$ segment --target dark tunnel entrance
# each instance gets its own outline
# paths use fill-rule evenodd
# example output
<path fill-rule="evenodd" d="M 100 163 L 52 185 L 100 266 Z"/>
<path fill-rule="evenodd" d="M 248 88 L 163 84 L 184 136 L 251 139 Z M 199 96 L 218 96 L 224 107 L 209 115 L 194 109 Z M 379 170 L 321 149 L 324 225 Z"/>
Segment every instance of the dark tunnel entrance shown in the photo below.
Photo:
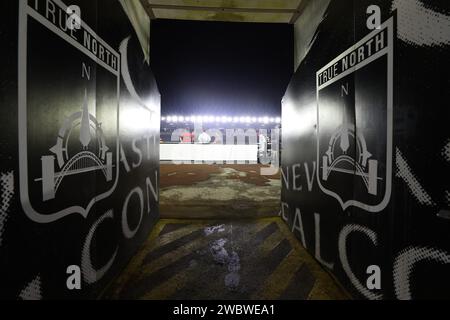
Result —
<path fill-rule="evenodd" d="M 281 98 L 292 74 L 293 66 L 292 28 L 283 24 L 261 24 L 182 21 L 159 20 L 153 23 L 151 59 L 162 96 L 162 110 L 160 144 L 161 175 L 160 186 L 160 213 L 162 218 L 251 218 L 275 216 L 279 214 L 281 185 L 280 180 L 279 159 L 281 136 Z"/>
<path fill-rule="evenodd" d="M 450 200 L 449 185 L 450 137 L 448 128 L 449 12 L 447 1 L 353 0 L 219 1 L 139 0 L 21 0 L 1 2 L 2 71 L 0 75 L 0 299 L 37 300 L 67 299 L 230 300 L 292 300 L 331 299 L 404 300 L 449 298 L 448 286 Z"/>

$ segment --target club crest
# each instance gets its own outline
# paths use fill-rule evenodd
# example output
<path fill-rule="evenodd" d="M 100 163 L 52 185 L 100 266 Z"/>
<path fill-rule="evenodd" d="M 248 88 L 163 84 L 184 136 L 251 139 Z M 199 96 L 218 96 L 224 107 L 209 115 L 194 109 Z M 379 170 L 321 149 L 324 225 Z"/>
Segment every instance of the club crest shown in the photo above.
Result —
<path fill-rule="evenodd" d="M 119 116 L 120 54 L 113 49 L 104 41 L 82 20 L 79 29 L 69 28 L 60 22 L 67 18 L 66 7 L 60 0 L 53 0 L 51 14 L 45 14 L 46 6 L 38 6 L 39 2 L 20 1 L 19 35 L 19 52 L 25 52 L 19 58 L 19 162 L 21 202 L 25 212 L 31 220 L 41 223 L 51 222 L 71 214 L 79 214 L 86 217 L 95 203 L 110 196 L 116 187 L 118 179 L 119 147 Z M 44 46 L 56 46 L 58 50 L 39 50 Z M 41 43 L 36 39 L 45 39 L 46 43 Z"/>
<path fill-rule="evenodd" d="M 323 192 L 337 199 L 344 210 L 352 205 L 371 212 L 379 212 L 388 204 L 391 192 L 393 121 L 393 27 L 394 17 L 383 24 L 325 66 L 316 73 L 317 107 L 317 160 L 318 166 L 317 175 L 319 186 Z"/>

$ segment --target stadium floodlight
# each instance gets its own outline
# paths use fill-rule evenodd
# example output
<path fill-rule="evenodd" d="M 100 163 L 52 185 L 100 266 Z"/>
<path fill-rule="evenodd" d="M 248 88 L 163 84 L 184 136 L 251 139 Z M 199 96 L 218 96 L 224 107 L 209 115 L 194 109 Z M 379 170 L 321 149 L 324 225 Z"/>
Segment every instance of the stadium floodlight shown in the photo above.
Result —
<path fill-rule="evenodd" d="M 222 123 L 227 122 L 227 117 L 223 116 L 220 118 L 220 120 Z"/>
<path fill-rule="evenodd" d="M 270 123 L 274 123 L 275 121 L 276 120 L 272 117 L 269 119 Z"/>
<path fill-rule="evenodd" d="M 269 121 L 269 119 L 266 115 L 263 119 L 263 123 L 267 124 Z"/>
<path fill-rule="evenodd" d="M 161 117 L 161 121 L 165 121 L 167 119 L 165 117 Z"/>
<path fill-rule="evenodd" d="M 257 122 L 257 118 L 256 117 L 252 117 L 251 120 L 252 124 L 253 123 Z"/>
<path fill-rule="evenodd" d="M 239 122 L 239 118 L 237 117 L 233 117 L 233 122 L 235 123 Z"/>
<path fill-rule="evenodd" d="M 178 121 L 183 122 L 184 122 L 185 118 L 184 120 L 184 116 L 178 116 Z"/>
<path fill-rule="evenodd" d="M 276 117 L 275 121 L 277 122 L 275 123 L 281 123 L 281 118 L 280 117 Z"/>
<path fill-rule="evenodd" d="M 174 122 L 178 122 L 178 117 L 176 116 L 172 116 L 172 121 Z"/>
<path fill-rule="evenodd" d="M 208 116 L 207 118 L 209 122 L 214 122 L 215 118 L 212 116 Z"/>
<path fill-rule="evenodd" d="M 251 121 L 251 117 L 247 116 L 246 118 L 245 116 L 245 121 L 246 123 L 250 123 Z"/>
<path fill-rule="evenodd" d="M 167 117 L 167 122 L 170 122 L 168 123 L 172 122 L 172 117 L 170 116 Z"/>
<path fill-rule="evenodd" d="M 215 122 L 221 122 L 221 118 L 218 116 L 216 117 L 215 118 Z"/>

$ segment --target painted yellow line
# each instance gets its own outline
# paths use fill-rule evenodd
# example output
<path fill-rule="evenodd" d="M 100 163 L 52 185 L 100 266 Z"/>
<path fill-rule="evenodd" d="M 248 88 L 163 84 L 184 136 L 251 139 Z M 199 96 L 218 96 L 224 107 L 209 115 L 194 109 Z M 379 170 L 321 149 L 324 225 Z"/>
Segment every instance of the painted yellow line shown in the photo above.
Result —
<path fill-rule="evenodd" d="M 274 249 L 285 237 L 278 229 L 263 241 L 258 248 L 259 252 L 266 254 L 270 253 L 272 249 Z"/>
<path fill-rule="evenodd" d="M 206 237 L 196 240 L 165 254 L 152 262 L 142 267 L 142 262 L 147 254 L 161 245 L 165 245 L 199 229 L 222 222 L 221 221 L 201 220 L 195 220 L 195 225 L 191 224 L 193 220 L 161 219 L 150 236 L 153 240 L 146 241 L 147 245 L 143 247 L 139 253 L 126 269 L 124 273 L 128 274 L 128 276 L 119 282 L 114 287 L 118 286 L 122 287 L 131 277 L 136 281 L 166 266 L 191 253 L 203 245 L 208 245 L 203 240 L 207 239 Z M 186 227 L 169 233 L 155 239 L 155 234 L 158 235 L 165 225 L 171 223 L 186 223 Z M 266 227 L 272 221 L 264 219 L 261 221 L 256 220 L 249 231 L 249 234 L 254 234 Z"/>
<path fill-rule="evenodd" d="M 300 258 L 306 265 L 316 280 L 314 286 L 309 295 L 308 299 L 316 299 L 320 300 L 325 299 L 330 299 L 334 300 L 343 299 L 350 299 L 351 297 L 342 287 L 319 262 L 301 245 L 301 243 L 289 229 L 285 222 L 280 218 L 278 222 L 280 229 L 289 241 L 290 243 L 296 251 Z"/>
<path fill-rule="evenodd" d="M 148 275 L 172 263 L 173 263 L 198 249 L 202 247 L 207 246 L 207 242 L 205 238 L 199 238 L 188 243 L 174 250 L 167 253 L 153 261 L 141 267 L 142 272 L 142 276 Z"/>
<path fill-rule="evenodd" d="M 175 258 L 180 258 L 190 253 L 199 248 L 203 245 L 206 246 L 209 240 L 206 236 L 205 237 L 194 240 L 178 248 L 173 251 L 169 252 L 148 265 L 149 266 L 145 266 L 145 269 L 153 272 L 166 265 L 167 263 L 175 261 Z M 269 224 L 265 222 L 257 223 L 249 229 L 249 234 L 254 234 L 261 230 Z M 201 226 L 204 227 L 215 223 L 210 223 Z M 169 233 L 174 235 L 175 232 Z M 231 236 L 229 233 L 227 236 Z"/>
<path fill-rule="evenodd" d="M 279 216 L 259 219 L 242 219 L 249 222 L 247 236 L 249 240 L 271 223 L 275 222 L 280 229 L 267 237 L 252 253 L 266 255 L 284 239 L 288 239 L 293 249 L 282 261 L 271 275 L 265 279 L 257 293 L 252 296 L 253 299 L 278 299 L 289 285 L 298 270 L 304 262 L 316 280 L 307 299 L 346 299 L 350 297 L 320 265 L 310 253 L 301 245 L 299 240 L 293 235 L 283 220 Z M 147 275 L 163 268 L 208 244 L 209 240 L 207 236 L 195 239 L 163 255 L 143 266 L 142 263 L 149 252 L 161 246 L 168 244 L 205 227 L 217 224 L 225 224 L 232 227 L 234 222 L 228 223 L 224 220 L 216 220 L 200 219 L 196 220 L 176 219 L 161 219 L 155 226 L 149 236 L 136 255 L 112 286 L 111 298 L 118 298 L 120 291 L 130 280 L 134 282 L 143 275 Z M 163 299 L 168 298 L 194 280 L 202 276 L 202 271 L 197 268 L 189 266 L 175 274 L 169 279 L 145 294 L 141 299 Z M 165 225 L 174 224 L 185 224 L 187 225 L 159 237 L 159 234 Z M 226 237 L 231 236 L 227 229 Z"/>
<path fill-rule="evenodd" d="M 147 253 L 150 252 L 159 247 L 169 244 L 174 241 L 178 240 L 180 238 L 188 235 L 203 228 L 205 226 L 201 225 L 196 225 L 188 226 L 184 227 L 183 227 L 177 230 L 175 230 L 169 233 L 167 233 L 155 239 L 151 244 L 147 246 Z"/>
<path fill-rule="evenodd" d="M 164 226 L 166 224 L 158 221 L 153 228 L 150 234 L 138 250 L 134 257 L 132 257 L 130 261 L 121 274 L 114 280 L 108 285 L 108 288 L 114 288 L 112 294 L 111 299 L 118 299 L 120 292 L 125 284 L 129 282 L 131 277 L 136 276 L 134 271 L 138 269 L 141 264 L 147 253 L 146 247 L 150 245 L 158 235 Z"/>
<path fill-rule="evenodd" d="M 302 264 L 301 260 L 295 251 L 291 251 L 286 258 L 282 261 L 271 275 L 266 279 L 261 287 L 256 294 L 252 296 L 252 299 L 271 300 L 278 299 L 281 295 L 286 289 L 290 283 L 293 277 Z"/>
<path fill-rule="evenodd" d="M 151 300 L 155 299 L 160 300 L 166 299 L 184 287 L 192 277 L 191 269 L 190 267 L 178 273 L 173 276 L 168 280 L 148 292 L 143 296 L 138 299 L 140 300 Z"/>

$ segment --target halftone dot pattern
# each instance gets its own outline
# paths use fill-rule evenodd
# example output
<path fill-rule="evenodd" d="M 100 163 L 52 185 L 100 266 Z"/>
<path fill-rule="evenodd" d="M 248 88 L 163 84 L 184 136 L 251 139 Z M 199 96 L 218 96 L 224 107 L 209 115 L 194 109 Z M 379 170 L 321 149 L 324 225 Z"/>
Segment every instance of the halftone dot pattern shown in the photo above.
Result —
<path fill-rule="evenodd" d="M 404 180 L 408 187 L 411 193 L 417 200 L 421 205 L 435 206 L 435 202 L 433 201 L 431 197 L 422 186 L 419 181 L 415 174 L 413 173 L 411 168 L 408 164 L 406 160 L 403 156 L 400 150 L 397 147 L 396 152 L 396 176 Z"/>
<path fill-rule="evenodd" d="M 396 297 L 401 300 L 410 300 L 413 298 L 410 286 L 410 278 L 412 274 L 414 266 L 418 261 L 428 262 L 432 261 L 439 262 L 443 264 L 450 264 L 450 255 L 446 252 L 442 250 L 428 247 L 408 247 L 400 252 L 400 253 L 395 260 L 393 268 L 394 286 Z"/>
<path fill-rule="evenodd" d="M 10 207 L 11 201 L 14 195 L 14 176 L 13 171 L 9 172 L 0 174 L 1 201 L 0 206 L 0 247 L 2 244 L 3 238 L 2 236 L 5 230 L 7 220 L 8 220 L 10 212 Z"/>
<path fill-rule="evenodd" d="M 379 300 L 383 298 L 383 295 L 371 291 L 363 285 L 353 272 L 349 263 L 347 255 L 347 238 L 350 233 L 355 232 L 359 232 L 365 234 L 371 241 L 376 247 L 377 243 L 377 236 L 375 232 L 363 226 L 355 224 L 351 224 L 343 227 L 339 235 L 338 244 L 339 255 L 343 269 L 349 278 L 354 287 L 362 294 L 368 299 L 373 300 Z"/>
<path fill-rule="evenodd" d="M 441 154 L 447 162 L 450 162 L 450 138 L 449 140 L 448 138 L 447 143 L 444 147 L 441 152 Z"/>
<path fill-rule="evenodd" d="M 92 265 L 91 256 L 90 252 L 91 242 L 98 225 L 108 218 L 113 218 L 113 211 L 109 210 L 98 219 L 91 227 L 85 241 L 83 245 L 81 256 L 81 268 L 84 280 L 86 283 L 90 284 L 94 283 L 103 277 L 112 265 L 118 252 L 118 248 L 117 247 L 112 257 L 107 264 L 98 270 L 95 270 Z"/>
<path fill-rule="evenodd" d="M 41 300 L 42 298 L 41 282 L 40 275 L 37 275 L 34 279 L 25 286 L 21 292 L 20 291 L 19 297 L 24 300 Z"/>
<path fill-rule="evenodd" d="M 396 9 L 398 22 L 397 28 L 398 32 L 398 37 L 405 42 L 416 47 L 432 47 L 435 49 L 450 45 L 450 16 L 447 14 L 433 10 L 432 7 L 424 5 L 425 0 L 394 0 L 392 4 L 392 11 Z"/>

